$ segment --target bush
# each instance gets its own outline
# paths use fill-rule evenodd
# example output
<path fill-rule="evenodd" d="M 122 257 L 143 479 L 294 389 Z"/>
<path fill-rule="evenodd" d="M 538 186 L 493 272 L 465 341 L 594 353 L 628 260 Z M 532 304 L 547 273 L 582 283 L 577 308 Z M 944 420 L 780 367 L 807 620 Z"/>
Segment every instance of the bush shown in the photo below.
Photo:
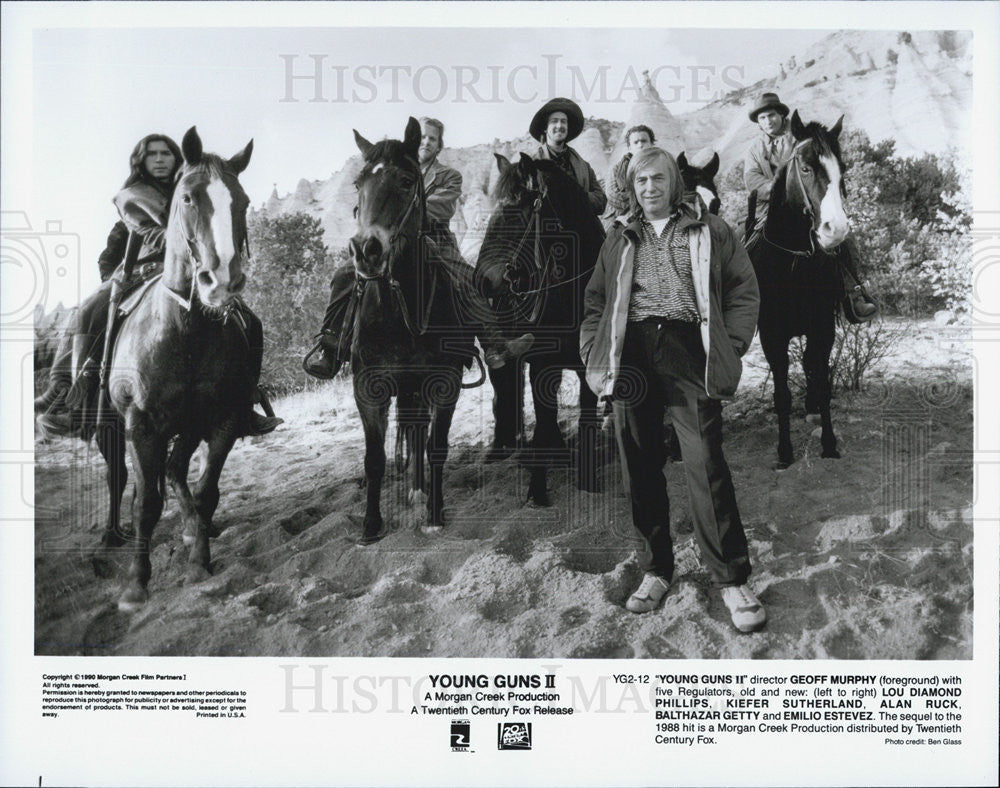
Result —
<path fill-rule="evenodd" d="M 248 225 L 253 259 L 247 267 L 248 287 L 247 302 L 262 320 L 264 331 L 264 354 L 261 384 L 270 392 L 280 395 L 304 388 L 306 377 L 301 368 L 302 358 L 314 344 L 314 336 L 319 330 L 329 296 L 329 281 L 335 266 L 343 259 L 343 252 L 338 256 L 331 255 L 322 241 L 323 233 L 320 221 L 301 212 L 273 217 L 262 214 L 252 214 Z"/>
<path fill-rule="evenodd" d="M 862 131 L 846 130 L 840 140 L 846 169 L 847 211 L 862 258 L 862 272 L 885 313 L 915 317 L 929 315 L 938 310 L 968 311 L 971 295 L 971 208 L 968 172 L 959 172 L 951 156 L 927 153 L 917 157 L 897 156 L 892 139 L 873 144 Z M 746 219 L 747 193 L 743 183 L 742 161 L 728 171 L 719 185 L 723 201 L 721 215 L 741 233 Z"/>

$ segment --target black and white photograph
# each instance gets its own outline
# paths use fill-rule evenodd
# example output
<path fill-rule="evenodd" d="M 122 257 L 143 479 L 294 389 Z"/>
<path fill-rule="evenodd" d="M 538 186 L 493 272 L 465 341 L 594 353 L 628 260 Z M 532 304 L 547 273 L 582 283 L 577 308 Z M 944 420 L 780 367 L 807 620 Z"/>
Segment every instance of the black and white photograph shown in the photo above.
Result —
<path fill-rule="evenodd" d="M 3 4 L 3 130 L 3 682 L 17 711 L 2 720 L 0 783 L 31 784 L 989 784 L 996 778 L 998 545 L 996 376 L 998 192 L 997 3 L 712 3 Z M 341 772 L 307 758 L 283 772 L 256 751 L 236 770 L 176 763 L 161 773 L 128 774 L 74 755 L 56 767 L 28 737 L 56 742 L 149 725 L 128 761 L 134 764 L 160 734 L 244 740 L 249 748 L 340 736 Z M 726 762 L 789 748 L 801 751 L 752 775 Z M 853 752 L 871 760 L 803 774 L 807 756 Z M 385 737 L 428 769 L 418 778 L 383 754 Z M 599 760 L 600 741 L 639 753 L 625 769 Z"/>

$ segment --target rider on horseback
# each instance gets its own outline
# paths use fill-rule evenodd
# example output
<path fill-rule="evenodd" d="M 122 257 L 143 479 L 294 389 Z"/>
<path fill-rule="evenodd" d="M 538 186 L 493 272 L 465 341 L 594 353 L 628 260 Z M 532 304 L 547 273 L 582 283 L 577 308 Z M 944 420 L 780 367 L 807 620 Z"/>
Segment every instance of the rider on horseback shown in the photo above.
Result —
<path fill-rule="evenodd" d="M 434 118 L 422 118 L 421 123 L 421 139 L 417 161 L 423 174 L 427 226 L 423 239 L 433 251 L 435 257 L 464 297 L 461 301 L 469 310 L 464 319 L 474 325 L 488 365 L 496 369 L 529 349 L 534 339 L 530 333 L 510 341 L 504 340 L 492 310 L 480 290 L 471 283 L 472 270 L 462 257 L 455 237 L 449 228 L 449 222 L 456 211 L 461 194 L 462 177 L 459 172 L 438 162 L 437 157 L 443 146 L 444 125 Z M 354 268 L 346 265 L 336 272 L 331 283 L 331 293 L 317 345 L 306 357 L 303 368 L 308 374 L 321 379 L 333 378 L 344 361 L 350 358 L 350 349 L 344 346 L 343 323 L 355 284 Z M 319 350 L 318 358 L 310 359 Z"/>
<path fill-rule="evenodd" d="M 141 240 L 132 280 L 123 283 L 125 292 L 134 290 L 140 285 L 163 272 L 166 226 L 177 173 L 182 163 L 182 154 L 175 142 L 165 135 L 153 134 L 141 139 L 130 156 L 130 175 L 113 201 L 126 228 Z M 46 411 L 37 420 L 46 433 L 68 435 L 79 430 L 83 422 L 83 410 L 92 404 L 97 393 L 99 368 L 108 320 L 113 279 L 122 275 L 123 265 L 79 306 L 75 331 L 63 338 L 51 371 L 49 387 L 35 402 L 36 410 Z M 263 354 L 262 327 L 259 318 L 240 300 L 239 309 L 244 320 L 252 357 L 254 386 L 259 376 Z M 268 416 L 263 416 L 250 410 L 247 434 L 260 435 L 273 431 L 282 420 L 275 417 L 265 394 L 257 388 L 257 397 Z M 101 257 L 102 273 L 109 252 L 123 244 L 117 224 L 108 239 L 109 245 Z"/>
<path fill-rule="evenodd" d="M 797 141 L 792 135 L 788 118 L 790 110 L 775 93 L 765 92 L 749 114 L 749 119 L 761 128 L 763 135 L 754 141 L 746 155 L 744 166 L 744 181 L 749 192 L 756 192 L 756 212 L 753 218 L 754 226 L 747 231 L 747 238 L 762 233 L 767 216 L 771 187 L 776 173 L 792 156 Z M 854 239 L 849 236 L 835 254 L 845 293 L 845 311 L 853 322 L 868 322 L 878 313 L 878 307 L 870 298 L 862 285 L 858 270 L 860 259 Z"/>

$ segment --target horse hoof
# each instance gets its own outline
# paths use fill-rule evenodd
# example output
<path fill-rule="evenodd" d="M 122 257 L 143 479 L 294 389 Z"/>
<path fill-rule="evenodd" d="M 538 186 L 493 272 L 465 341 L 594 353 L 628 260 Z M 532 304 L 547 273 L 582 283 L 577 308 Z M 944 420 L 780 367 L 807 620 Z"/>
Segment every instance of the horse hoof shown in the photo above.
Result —
<path fill-rule="evenodd" d="M 840 459 L 841 456 L 838 450 L 834 449 L 830 450 L 825 450 L 821 453 L 821 457 L 825 459 Z"/>
<path fill-rule="evenodd" d="M 442 533 L 444 529 L 443 525 L 435 524 L 428 524 L 420 527 L 421 533 L 428 535 L 436 535 Z"/>
<path fill-rule="evenodd" d="M 584 492 L 591 493 L 599 493 L 600 489 L 596 479 L 580 478 L 577 482 L 577 489 Z"/>
<path fill-rule="evenodd" d="M 375 533 L 373 534 L 362 534 L 357 540 L 356 544 L 363 546 L 371 545 L 379 541 L 384 537 L 384 533 Z"/>
<path fill-rule="evenodd" d="M 95 576 L 106 579 L 113 574 L 111 563 L 106 555 L 102 553 L 93 553 L 90 557 L 92 566 Z"/>
<path fill-rule="evenodd" d="M 192 546 L 195 542 L 196 538 L 195 534 L 187 531 L 182 532 L 182 541 L 184 545 L 188 547 Z"/>
<path fill-rule="evenodd" d="M 134 612 L 142 608 L 148 600 L 148 593 L 146 589 L 137 584 L 132 584 L 126 590 L 118 602 L 118 608 L 121 612 L 130 613 Z"/>
<path fill-rule="evenodd" d="M 513 447 L 505 446 L 492 446 L 486 453 L 484 457 L 484 463 L 492 463 L 502 461 L 510 457 L 514 452 Z"/>
<path fill-rule="evenodd" d="M 184 582 L 188 585 L 196 584 L 212 578 L 210 572 L 204 567 L 199 564 L 193 564 L 188 567 L 185 574 Z"/>
<path fill-rule="evenodd" d="M 779 460 L 772 465 L 773 470 L 778 471 L 782 471 L 788 469 L 792 463 Z"/>
<path fill-rule="evenodd" d="M 822 418 L 819 413 L 807 413 L 805 417 L 805 421 L 810 424 L 821 424 Z"/>

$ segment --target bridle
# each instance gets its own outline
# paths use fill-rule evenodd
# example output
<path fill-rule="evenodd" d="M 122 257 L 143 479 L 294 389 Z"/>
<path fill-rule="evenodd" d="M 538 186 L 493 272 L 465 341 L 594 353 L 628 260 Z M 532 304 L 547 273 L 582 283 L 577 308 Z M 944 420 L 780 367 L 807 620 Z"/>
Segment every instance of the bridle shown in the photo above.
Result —
<path fill-rule="evenodd" d="M 172 299 L 186 312 L 191 312 L 196 299 L 197 289 L 197 272 L 201 261 L 198 253 L 197 242 L 185 232 L 184 239 L 188 248 L 188 256 L 191 262 L 191 284 L 187 295 L 167 285 L 161 277 L 160 283 L 168 296 Z M 253 260 L 249 244 L 249 234 L 244 226 L 242 242 L 239 246 L 240 251 L 245 253 L 240 261 L 241 269 L 245 266 L 252 265 Z M 222 309 L 219 317 L 224 324 L 232 315 L 238 314 L 237 303 L 241 298 L 237 295 Z M 210 317 L 215 314 L 214 310 L 207 313 Z M 178 179 L 178 186 L 183 177 L 183 174 Z"/>
<path fill-rule="evenodd" d="M 370 282 L 385 281 L 398 305 L 405 326 L 412 336 L 417 337 L 423 336 L 428 330 L 431 311 L 437 287 L 437 270 L 432 267 L 431 282 L 427 305 L 419 324 L 414 321 L 404 298 L 401 286 L 394 275 L 394 252 L 397 242 L 402 235 L 414 210 L 419 210 L 420 216 L 417 237 L 418 241 L 426 226 L 426 205 L 423 178 L 416 162 L 412 162 L 415 166 L 417 174 L 412 194 L 390 238 L 386 252 L 389 256 L 386 266 L 377 274 L 365 274 L 355 266 L 356 290 L 359 299 Z"/>
<path fill-rule="evenodd" d="M 811 196 L 802 177 L 800 162 L 800 155 L 805 148 L 813 143 L 812 139 L 801 140 L 796 144 L 788 161 L 787 167 L 791 171 L 794 182 L 802 196 L 804 205 L 801 212 L 808 218 L 810 226 L 808 250 L 795 250 L 784 247 L 764 235 L 768 243 L 777 248 L 798 258 L 813 257 L 817 251 L 815 243 L 815 227 L 818 208 L 814 207 Z M 820 252 L 828 256 L 834 254 L 820 248 Z M 814 176 L 810 175 L 810 179 Z"/>
<path fill-rule="evenodd" d="M 558 216 L 548 196 L 548 189 L 544 181 L 539 177 L 539 187 L 535 195 L 527 224 L 509 260 L 506 264 L 503 278 L 507 282 L 511 294 L 522 306 L 529 296 L 536 296 L 531 312 L 527 319 L 529 323 L 537 323 L 544 304 L 543 293 L 577 281 L 588 275 L 589 271 L 554 284 L 545 284 L 549 277 L 552 257 L 551 250 L 543 254 L 541 238 L 541 212 L 543 205 L 547 203 L 558 222 Z M 515 274 L 520 254 L 530 236 L 532 237 L 534 270 L 538 273 L 542 285 L 536 288 L 522 289 L 517 285 Z"/>

